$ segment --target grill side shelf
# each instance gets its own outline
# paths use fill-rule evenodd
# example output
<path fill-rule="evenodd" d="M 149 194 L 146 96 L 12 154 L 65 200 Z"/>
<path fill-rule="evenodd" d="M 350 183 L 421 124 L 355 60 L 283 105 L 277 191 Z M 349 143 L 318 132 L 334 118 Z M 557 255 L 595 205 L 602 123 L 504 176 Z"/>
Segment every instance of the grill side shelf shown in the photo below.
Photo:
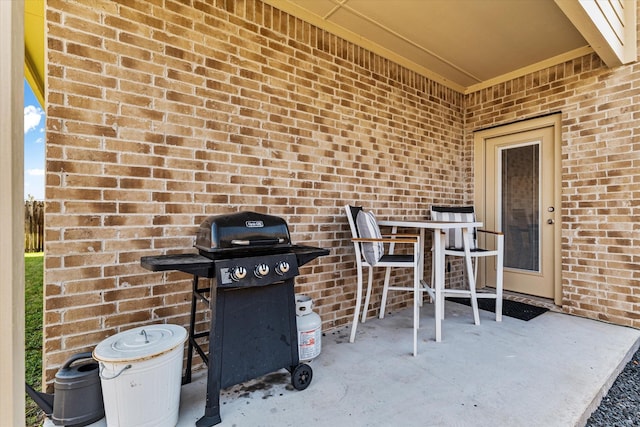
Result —
<path fill-rule="evenodd" d="M 292 245 L 291 250 L 296 256 L 299 267 L 319 257 L 329 255 L 330 251 L 326 249 L 317 247 L 297 245 Z"/>
<path fill-rule="evenodd" d="M 176 254 L 172 255 L 151 256 L 141 257 L 140 262 L 141 266 L 146 269 L 152 271 L 163 271 L 176 270 L 202 277 L 210 278 L 215 277 L 214 262 L 208 258 L 198 254 Z"/>

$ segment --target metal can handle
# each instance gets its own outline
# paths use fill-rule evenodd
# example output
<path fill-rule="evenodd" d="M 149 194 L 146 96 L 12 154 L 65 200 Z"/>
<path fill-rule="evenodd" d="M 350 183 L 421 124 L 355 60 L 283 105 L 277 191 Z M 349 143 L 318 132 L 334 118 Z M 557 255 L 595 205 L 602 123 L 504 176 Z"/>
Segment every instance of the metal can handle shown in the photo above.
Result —
<path fill-rule="evenodd" d="M 114 376 L 108 377 L 104 376 L 103 373 L 105 367 L 103 363 L 101 362 L 100 361 L 100 366 L 99 375 L 101 379 L 106 380 L 111 380 L 116 378 L 122 374 L 125 370 L 129 369 L 133 366 L 131 364 L 127 365 L 116 374 Z"/>
<path fill-rule="evenodd" d="M 93 359 L 92 357 L 92 353 L 90 352 L 85 352 L 83 353 L 79 353 L 71 356 L 65 363 L 62 368 L 63 369 L 67 369 L 76 361 L 83 359 Z"/>

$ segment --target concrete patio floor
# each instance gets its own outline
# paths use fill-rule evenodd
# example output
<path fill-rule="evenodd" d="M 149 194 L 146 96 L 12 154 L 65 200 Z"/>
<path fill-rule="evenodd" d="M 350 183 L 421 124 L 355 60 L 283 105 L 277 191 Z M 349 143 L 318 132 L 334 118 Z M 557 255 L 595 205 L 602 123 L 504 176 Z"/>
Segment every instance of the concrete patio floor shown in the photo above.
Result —
<path fill-rule="evenodd" d="M 582 426 L 640 344 L 640 331 L 554 312 L 548 312 L 527 322 L 508 317 L 498 324 L 493 313 L 481 311 L 481 325 L 473 326 L 471 308 L 447 301 L 442 343 L 434 342 L 433 304 L 425 304 L 421 311 L 418 356 L 412 357 L 411 309 L 390 315 L 381 320 L 374 318 L 359 326 L 355 344 L 348 343 L 349 327 L 324 334 L 321 355 L 312 362 L 313 380 L 305 391 L 297 391 L 290 387 L 290 375 L 284 370 L 221 392 L 221 426 L 482 426 Z M 192 383 L 183 387 L 179 426 L 193 426 L 204 410 L 206 380 L 203 371 Z"/>
<path fill-rule="evenodd" d="M 296 391 L 291 387 L 289 372 L 282 370 L 221 392 L 221 426 L 243 427 L 274 426 L 354 427 L 365 426 L 582 426 L 640 344 L 640 330 L 633 329 L 549 311 L 527 322 L 508 317 L 498 324 L 493 313 L 481 311 L 481 326 L 473 325 L 471 307 L 447 301 L 442 343 L 434 342 L 433 304 L 425 304 L 421 311 L 418 356 L 412 357 L 411 309 L 386 316 L 383 320 L 374 318 L 359 326 L 355 344 L 348 343 L 349 326 L 323 335 L 321 355 L 310 363 L 314 379 L 305 391 Z M 194 372 L 193 382 L 182 387 L 179 427 L 191 427 L 203 415 L 205 405 L 206 371 Z"/>

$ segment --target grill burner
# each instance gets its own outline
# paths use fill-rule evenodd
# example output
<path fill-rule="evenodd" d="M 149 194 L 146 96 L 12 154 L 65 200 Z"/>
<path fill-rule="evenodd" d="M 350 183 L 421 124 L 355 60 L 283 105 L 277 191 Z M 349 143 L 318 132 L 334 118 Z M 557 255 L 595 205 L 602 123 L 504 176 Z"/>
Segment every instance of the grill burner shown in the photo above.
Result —
<path fill-rule="evenodd" d="M 190 383 L 193 350 L 197 351 L 208 368 L 207 391 L 205 415 L 195 424 L 199 427 L 208 427 L 221 422 L 219 398 L 220 390 L 282 368 L 289 370 L 293 387 L 303 391 L 311 382 L 312 370 L 307 364 L 299 364 L 294 289 L 294 279 L 299 273 L 298 267 L 330 252 L 326 249 L 291 244 L 287 223 L 278 217 L 250 212 L 240 212 L 235 214 L 208 217 L 200 226 L 195 244 L 200 254 L 182 254 L 146 257 L 141 258 L 141 266 L 152 271 L 179 270 L 193 275 L 192 298 L 187 364 L 183 384 Z M 210 331 L 195 333 L 196 304 L 200 301 L 205 302 L 211 311 Z M 199 286 L 199 277 L 215 279 L 209 288 Z M 197 340 L 208 337 L 209 348 L 207 355 Z"/>

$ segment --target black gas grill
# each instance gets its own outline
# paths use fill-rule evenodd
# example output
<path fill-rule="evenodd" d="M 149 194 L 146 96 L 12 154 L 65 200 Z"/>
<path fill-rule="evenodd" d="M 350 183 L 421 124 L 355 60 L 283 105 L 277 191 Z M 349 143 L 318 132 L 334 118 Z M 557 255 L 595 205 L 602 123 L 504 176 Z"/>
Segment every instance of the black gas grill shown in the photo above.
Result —
<path fill-rule="evenodd" d="M 303 391 L 312 380 L 312 370 L 308 365 L 299 363 L 295 310 L 294 279 L 299 273 L 298 267 L 330 252 L 326 249 L 291 244 L 288 226 L 282 218 L 251 212 L 208 217 L 200 226 L 195 244 L 200 253 L 142 257 L 141 266 L 152 271 L 179 270 L 193 275 L 193 286 L 186 371 L 182 383 L 190 383 L 193 351 L 197 351 L 208 368 L 207 390 L 205 415 L 195 424 L 199 427 L 211 426 L 221 422 L 219 396 L 222 389 L 283 368 L 289 370 L 293 387 Z M 210 331 L 195 333 L 197 302 L 205 301 L 211 311 Z M 200 287 L 199 278 L 212 278 L 210 287 Z M 202 349 L 206 341 L 209 345 L 208 354 Z"/>

